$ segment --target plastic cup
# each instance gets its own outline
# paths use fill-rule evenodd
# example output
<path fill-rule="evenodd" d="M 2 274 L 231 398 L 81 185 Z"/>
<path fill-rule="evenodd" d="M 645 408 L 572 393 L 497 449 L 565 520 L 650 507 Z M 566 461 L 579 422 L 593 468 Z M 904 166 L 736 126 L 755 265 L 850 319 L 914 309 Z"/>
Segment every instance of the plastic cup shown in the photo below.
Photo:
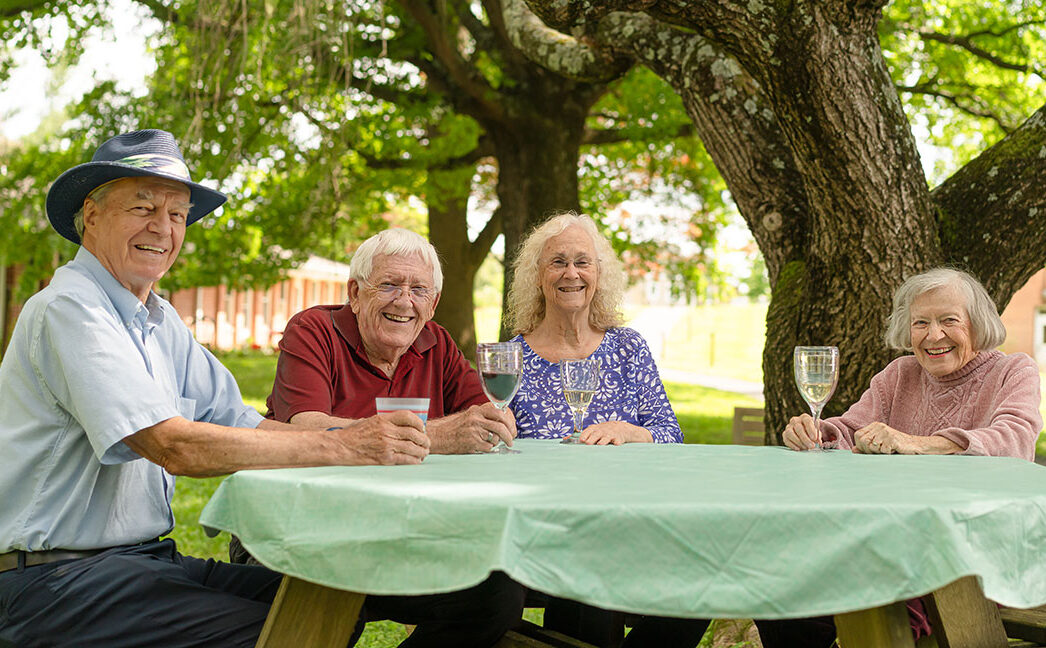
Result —
<path fill-rule="evenodd" d="M 413 412 L 422 420 L 423 424 L 427 422 L 430 398 L 406 398 L 378 397 L 375 400 L 377 414 L 388 413 L 399 410 L 407 410 Z"/>

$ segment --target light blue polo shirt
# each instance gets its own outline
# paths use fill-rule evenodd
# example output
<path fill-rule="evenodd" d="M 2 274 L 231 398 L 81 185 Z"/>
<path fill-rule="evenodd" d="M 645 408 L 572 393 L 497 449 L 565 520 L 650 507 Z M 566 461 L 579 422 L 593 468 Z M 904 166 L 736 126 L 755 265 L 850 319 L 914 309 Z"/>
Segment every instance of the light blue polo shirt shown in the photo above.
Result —
<path fill-rule="evenodd" d="M 81 247 L 74 260 L 57 270 L 49 286 L 29 299 L 20 315 L 0 368 L 0 553 L 13 550 L 92 549 L 140 542 L 169 532 L 175 524 L 170 504 L 176 478 L 137 454 L 121 441 L 134 432 L 176 416 L 230 426 L 256 427 L 263 418 L 244 403 L 232 374 L 197 342 L 169 303 L 151 292 L 145 304 L 116 281 L 91 253 Z"/>

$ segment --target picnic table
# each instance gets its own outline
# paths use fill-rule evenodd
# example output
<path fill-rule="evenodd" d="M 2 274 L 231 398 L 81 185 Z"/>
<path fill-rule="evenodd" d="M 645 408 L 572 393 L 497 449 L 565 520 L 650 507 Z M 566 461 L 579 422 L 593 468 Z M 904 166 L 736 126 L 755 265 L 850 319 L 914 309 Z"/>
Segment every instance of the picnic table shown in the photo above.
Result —
<path fill-rule="evenodd" d="M 239 472 L 224 481 L 200 517 L 205 526 L 234 533 L 260 562 L 287 575 L 259 645 L 343 645 L 366 593 L 406 595 L 449 591 L 477 584 L 499 569 L 531 589 L 623 612 L 697 618 L 780 618 L 835 615 L 840 634 L 852 646 L 912 646 L 903 601 L 924 595 L 957 645 L 1006 645 L 997 610 L 985 598 L 1019 609 L 1046 603 L 1046 564 L 1040 550 L 1046 543 L 1046 468 L 1019 459 L 957 456 L 870 456 L 841 451 L 799 453 L 776 447 L 632 444 L 618 447 L 564 446 L 556 442 L 521 440 L 516 455 L 431 455 L 419 466 L 306 468 Z"/>

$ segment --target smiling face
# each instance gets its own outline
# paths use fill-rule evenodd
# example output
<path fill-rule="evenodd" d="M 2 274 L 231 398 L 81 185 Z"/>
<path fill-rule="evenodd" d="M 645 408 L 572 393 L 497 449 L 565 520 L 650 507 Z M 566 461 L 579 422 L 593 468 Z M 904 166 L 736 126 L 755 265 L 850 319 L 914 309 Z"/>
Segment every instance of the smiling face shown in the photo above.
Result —
<path fill-rule="evenodd" d="M 152 287 L 170 268 L 177 257 L 184 239 L 186 222 L 191 204 L 189 187 L 177 182 L 147 176 L 119 179 L 99 201 L 89 198 L 85 200 L 83 212 L 84 231 L 82 243 L 121 284 L 133 293 L 144 303 Z"/>
<path fill-rule="evenodd" d="M 598 287 L 598 264 L 594 246 L 588 234 L 579 227 L 571 226 L 558 235 L 548 239 L 544 246 L 540 257 L 541 271 L 540 280 L 547 313 L 558 312 L 562 314 L 587 314 Z"/>
<path fill-rule="evenodd" d="M 418 255 L 379 255 L 374 258 L 369 278 L 366 282 L 349 281 L 349 305 L 356 315 L 362 340 L 368 356 L 375 365 L 390 365 L 393 369 L 400 356 L 409 349 L 425 325 L 433 316 L 440 295 L 435 291 L 432 268 Z"/>
<path fill-rule="evenodd" d="M 946 286 L 923 293 L 914 299 L 910 308 L 911 322 L 911 342 L 915 356 L 922 367 L 935 377 L 943 377 L 960 369 L 976 355 L 973 343 L 973 334 L 967 310 L 965 296 L 957 286 Z"/>

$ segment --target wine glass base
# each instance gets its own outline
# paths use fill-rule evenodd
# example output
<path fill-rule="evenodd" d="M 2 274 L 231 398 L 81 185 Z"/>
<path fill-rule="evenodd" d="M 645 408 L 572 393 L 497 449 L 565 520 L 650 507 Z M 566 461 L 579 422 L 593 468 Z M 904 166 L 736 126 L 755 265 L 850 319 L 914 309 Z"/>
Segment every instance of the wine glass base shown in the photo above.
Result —
<path fill-rule="evenodd" d="M 563 438 L 560 442 L 562 444 L 583 444 L 579 437 L 580 436 L 572 435 Z"/>
<path fill-rule="evenodd" d="M 509 448 L 508 446 L 502 443 L 488 451 L 487 450 L 487 454 L 519 454 L 521 451 Z"/>

